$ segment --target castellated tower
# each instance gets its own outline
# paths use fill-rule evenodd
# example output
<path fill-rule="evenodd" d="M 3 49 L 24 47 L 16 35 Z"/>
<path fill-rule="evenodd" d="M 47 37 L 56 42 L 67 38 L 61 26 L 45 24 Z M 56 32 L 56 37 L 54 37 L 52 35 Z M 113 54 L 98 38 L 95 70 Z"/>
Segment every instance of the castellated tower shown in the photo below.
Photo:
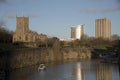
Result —
<path fill-rule="evenodd" d="M 29 18 L 27 17 L 17 17 L 16 20 L 16 32 L 20 34 L 23 34 L 29 32 Z"/>
<path fill-rule="evenodd" d="M 29 17 L 16 17 L 16 31 L 13 36 L 13 42 L 28 42 L 32 42 L 32 39 L 31 41 L 28 39 L 29 27 Z"/>
<path fill-rule="evenodd" d="M 31 43 L 36 43 L 38 41 L 46 41 L 44 40 L 48 37 L 47 36 L 43 34 L 39 34 L 36 32 L 29 30 L 29 17 L 16 17 L 16 30 L 14 34 L 13 35 L 13 42 L 18 42 Z"/>

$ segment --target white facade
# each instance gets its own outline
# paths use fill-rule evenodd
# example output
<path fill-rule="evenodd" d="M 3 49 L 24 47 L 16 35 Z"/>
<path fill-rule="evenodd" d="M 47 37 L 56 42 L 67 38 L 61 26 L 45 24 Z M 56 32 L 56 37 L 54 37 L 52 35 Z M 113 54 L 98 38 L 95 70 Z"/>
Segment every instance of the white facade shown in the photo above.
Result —
<path fill-rule="evenodd" d="M 81 37 L 84 33 L 83 26 L 85 25 L 79 25 L 77 26 L 71 27 L 71 38 L 76 39 L 81 39 Z"/>
<path fill-rule="evenodd" d="M 69 42 L 74 40 L 76 40 L 72 38 L 69 38 L 65 39 L 60 39 L 60 41 L 65 41 Z"/>

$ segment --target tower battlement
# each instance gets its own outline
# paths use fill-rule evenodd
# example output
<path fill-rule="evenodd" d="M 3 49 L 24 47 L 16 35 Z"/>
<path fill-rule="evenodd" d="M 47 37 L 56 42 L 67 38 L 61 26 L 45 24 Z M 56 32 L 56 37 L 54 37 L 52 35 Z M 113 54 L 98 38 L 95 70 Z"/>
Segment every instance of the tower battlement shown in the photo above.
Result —
<path fill-rule="evenodd" d="M 30 30 L 29 29 L 29 17 L 16 17 L 16 30 L 14 34 L 13 35 L 13 42 L 21 42 L 34 43 L 38 41 L 46 41 L 44 40 L 48 37 L 46 35 L 42 35 L 37 33 L 38 32 L 34 32 Z"/>

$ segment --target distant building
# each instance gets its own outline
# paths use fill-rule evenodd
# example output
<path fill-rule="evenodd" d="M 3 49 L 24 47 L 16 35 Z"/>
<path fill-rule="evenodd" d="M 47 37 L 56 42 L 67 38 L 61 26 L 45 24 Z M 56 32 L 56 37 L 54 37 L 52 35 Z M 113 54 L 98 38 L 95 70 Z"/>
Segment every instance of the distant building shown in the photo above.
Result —
<path fill-rule="evenodd" d="M 69 42 L 76 40 L 72 38 L 67 38 L 65 39 L 60 39 L 60 41 L 64 41 Z"/>
<path fill-rule="evenodd" d="M 84 25 L 80 25 L 72 27 L 71 28 L 71 38 L 76 39 L 81 39 L 81 38 L 84 33 Z"/>
<path fill-rule="evenodd" d="M 36 32 L 32 32 L 34 31 L 29 30 L 29 17 L 17 17 L 16 20 L 16 30 L 14 34 L 13 35 L 13 42 L 20 42 L 33 43 L 40 41 L 44 41 L 47 37 L 47 36 L 43 34 L 39 34 Z"/>
<path fill-rule="evenodd" d="M 111 37 L 111 20 L 105 18 L 103 19 L 96 19 L 95 24 L 95 37 L 97 38 L 110 39 Z"/>

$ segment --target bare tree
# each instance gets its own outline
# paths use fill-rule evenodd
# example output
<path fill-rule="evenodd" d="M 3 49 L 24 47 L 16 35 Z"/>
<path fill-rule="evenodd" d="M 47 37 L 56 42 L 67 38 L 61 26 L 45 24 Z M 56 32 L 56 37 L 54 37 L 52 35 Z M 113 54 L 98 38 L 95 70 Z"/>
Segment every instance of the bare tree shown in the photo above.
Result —
<path fill-rule="evenodd" d="M 12 42 L 12 32 L 8 30 L 4 27 L 5 25 L 6 24 L 2 21 L 0 21 L 0 43 L 5 43 Z"/>

